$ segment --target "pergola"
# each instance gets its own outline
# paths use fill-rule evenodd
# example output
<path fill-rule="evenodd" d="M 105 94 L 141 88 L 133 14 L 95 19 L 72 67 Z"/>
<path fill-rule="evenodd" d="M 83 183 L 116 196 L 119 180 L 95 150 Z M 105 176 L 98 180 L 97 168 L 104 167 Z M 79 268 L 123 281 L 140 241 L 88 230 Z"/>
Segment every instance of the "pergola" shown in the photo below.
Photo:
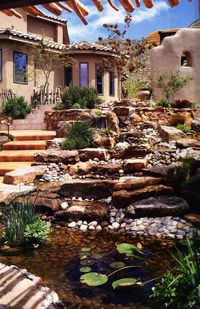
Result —
<path fill-rule="evenodd" d="M 62 9 L 70 13 L 74 11 L 82 21 L 85 24 L 87 24 L 86 16 L 90 13 L 88 9 L 80 0 L 67 0 L 63 1 L 55 0 L 0 0 L 0 10 L 4 13 L 9 16 L 15 16 L 21 19 L 21 15 L 14 9 L 20 7 L 22 8 L 31 15 L 35 16 L 38 15 L 44 16 L 44 13 L 36 5 L 41 5 L 50 12 L 58 16 L 62 13 Z M 142 1 L 147 8 L 151 9 L 154 4 L 154 0 L 122 0 L 118 0 L 127 13 L 132 13 L 135 8 L 139 8 Z M 104 6 L 101 0 L 92 0 L 93 4 L 95 5 L 99 12 L 103 11 Z M 108 3 L 114 10 L 119 11 L 119 7 L 111 0 L 107 0 Z M 181 0 L 168 0 L 171 7 L 173 7 L 179 4 Z M 193 0 L 187 0 L 190 2 Z"/>

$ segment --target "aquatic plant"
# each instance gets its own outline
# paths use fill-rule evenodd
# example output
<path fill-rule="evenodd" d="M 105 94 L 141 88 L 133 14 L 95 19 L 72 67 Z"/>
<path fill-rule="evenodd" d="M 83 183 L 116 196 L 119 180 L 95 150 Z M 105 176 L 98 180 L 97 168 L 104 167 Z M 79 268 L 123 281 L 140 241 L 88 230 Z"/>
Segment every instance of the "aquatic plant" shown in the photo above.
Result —
<path fill-rule="evenodd" d="M 169 271 L 162 277 L 161 281 L 154 286 L 152 290 L 152 297 L 154 301 L 156 306 L 160 309 L 168 308 L 171 309 L 188 309 L 200 304 L 200 254 L 195 240 L 186 239 L 186 252 L 179 251 L 181 250 L 176 248 L 176 254 L 172 254 L 177 265 L 173 269 Z"/>
<path fill-rule="evenodd" d="M 119 273 L 123 270 L 133 268 L 138 268 L 142 266 L 136 265 L 126 265 L 125 262 L 119 261 L 114 261 L 109 264 L 110 268 L 115 270 L 108 274 L 104 274 L 97 272 L 92 271 L 91 267 L 86 266 L 79 269 L 81 273 L 85 273 L 80 276 L 80 282 L 89 286 L 94 286 L 92 287 L 103 285 L 108 282 L 109 278 L 113 276 L 114 274 Z M 141 244 L 139 243 L 135 245 L 127 243 L 120 243 L 116 245 L 116 249 L 120 254 L 124 254 L 128 257 L 131 257 L 135 259 L 140 259 L 144 257 L 144 253 L 141 250 L 143 249 Z M 155 279 L 145 282 L 141 282 L 140 278 L 124 277 L 125 278 L 120 278 L 116 280 L 112 281 L 112 285 L 113 289 L 125 287 L 136 286 L 141 287 Z M 91 260 L 95 255 L 90 252 L 90 248 L 81 248 L 80 259 L 85 261 L 84 264 L 92 266 L 95 262 Z M 102 255 L 96 254 L 96 258 L 102 259 Z M 81 263 L 82 265 L 82 260 Z"/>
<path fill-rule="evenodd" d="M 4 226 L 3 239 L 6 244 L 11 245 L 20 245 L 30 243 L 35 245 L 41 243 L 46 240 L 50 231 L 50 228 L 48 224 L 40 219 L 36 213 L 34 204 L 13 202 L 9 207 L 9 210 L 5 212 L 4 217 Z"/>

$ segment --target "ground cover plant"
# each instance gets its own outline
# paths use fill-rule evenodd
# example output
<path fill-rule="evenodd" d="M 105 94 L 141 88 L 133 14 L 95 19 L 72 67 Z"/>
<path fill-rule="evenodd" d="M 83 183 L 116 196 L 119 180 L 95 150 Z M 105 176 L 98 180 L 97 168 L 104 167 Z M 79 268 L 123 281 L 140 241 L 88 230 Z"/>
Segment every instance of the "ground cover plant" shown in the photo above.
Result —
<path fill-rule="evenodd" d="M 42 243 L 47 239 L 50 232 L 50 226 L 44 221 L 39 218 L 35 211 L 35 206 L 31 204 L 25 203 L 21 203 L 13 202 L 10 206 L 8 211 L 5 211 L 4 218 L 4 228 L 3 237 L 4 243 L 12 246 L 25 245 L 32 245 L 35 247 L 39 246 Z"/>
<path fill-rule="evenodd" d="M 31 108 L 27 102 L 25 101 L 24 97 L 21 96 L 19 97 L 12 98 L 7 101 L 3 107 L 2 112 L 4 115 L 9 116 L 15 119 L 25 118 L 26 115 L 30 113 L 31 109 Z"/>
<path fill-rule="evenodd" d="M 73 123 L 69 129 L 69 133 L 67 138 L 63 141 L 62 145 L 62 149 L 79 149 L 88 147 L 91 145 L 93 134 L 93 129 L 90 122 L 85 122 L 87 121 L 83 122 L 75 122 L 74 125 Z"/>
<path fill-rule="evenodd" d="M 77 109 L 82 108 L 82 109 L 86 108 L 91 109 L 95 108 L 100 103 L 100 99 L 99 99 L 97 90 L 93 88 L 88 88 L 84 87 L 84 88 L 77 86 L 69 86 L 63 93 L 61 97 L 62 104 L 60 105 L 60 109 L 68 109 L 73 108 Z"/>
<path fill-rule="evenodd" d="M 182 252 L 180 249 L 176 249 L 176 253 L 173 255 L 176 265 L 173 269 L 167 272 L 162 278 L 160 282 L 155 285 L 153 289 L 152 298 L 155 302 L 156 307 L 160 309 L 168 308 L 171 309 L 185 309 L 194 308 L 195 305 L 200 305 L 200 256 L 199 249 L 195 240 L 186 239 L 186 251 Z"/>

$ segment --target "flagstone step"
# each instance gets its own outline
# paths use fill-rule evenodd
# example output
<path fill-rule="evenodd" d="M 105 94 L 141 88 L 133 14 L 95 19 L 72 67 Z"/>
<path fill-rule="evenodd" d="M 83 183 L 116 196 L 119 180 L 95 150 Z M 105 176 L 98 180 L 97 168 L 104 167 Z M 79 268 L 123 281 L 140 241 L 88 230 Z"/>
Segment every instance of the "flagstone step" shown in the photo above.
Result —
<path fill-rule="evenodd" d="M 14 170 L 17 169 L 30 166 L 32 162 L 0 162 L 0 176 L 4 176 L 6 173 Z"/>
<path fill-rule="evenodd" d="M 34 154 L 40 151 L 32 150 L 4 150 L 0 152 L 0 162 L 30 162 L 34 161 Z"/>
<path fill-rule="evenodd" d="M 22 141 L 39 140 L 50 140 L 56 137 L 56 133 L 55 131 L 37 130 L 11 130 L 9 133 L 13 138 L 16 141 Z M 7 131 L 0 131 L 0 133 L 8 134 L 7 133 Z"/>
<path fill-rule="evenodd" d="M 44 140 L 39 140 L 33 141 L 34 140 L 30 141 L 13 141 L 3 144 L 3 150 L 45 150 L 47 148 L 46 141 Z"/>

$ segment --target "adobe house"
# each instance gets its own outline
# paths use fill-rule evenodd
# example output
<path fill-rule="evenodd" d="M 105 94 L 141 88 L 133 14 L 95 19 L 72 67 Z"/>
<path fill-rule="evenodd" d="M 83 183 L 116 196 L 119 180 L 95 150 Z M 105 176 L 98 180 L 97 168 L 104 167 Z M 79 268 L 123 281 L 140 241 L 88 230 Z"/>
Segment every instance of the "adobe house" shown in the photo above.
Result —
<path fill-rule="evenodd" d="M 153 96 L 156 101 L 161 99 L 163 95 L 160 89 L 158 89 L 155 82 L 159 72 L 167 72 L 169 73 L 173 71 L 179 70 L 182 76 L 191 76 L 192 78 L 188 85 L 178 91 L 175 98 L 182 99 L 186 99 L 196 104 L 196 106 L 200 106 L 200 93 L 199 89 L 200 81 L 200 59 L 199 55 L 200 45 L 200 29 L 196 28 L 181 28 L 174 36 L 165 37 L 161 45 L 161 46 L 156 47 L 151 50 L 151 78 L 152 82 Z"/>
<path fill-rule="evenodd" d="M 49 82 L 49 89 L 55 91 L 58 87 L 62 89 L 70 85 L 79 85 L 83 87 L 93 87 L 97 89 L 100 96 L 106 100 L 115 100 L 119 99 L 121 95 L 120 80 L 116 73 L 110 72 L 104 72 L 100 69 L 100 65 L 102 58 L 113 56 L 109 48 L 93 43 L 85 42 L 75 43 L 69 46 L 69 39 L 66 21 L 62 19 L 45 15 L 40 15 L 32 16 L 22 8 L 14 10 L 22 17 L 14 16 L 6 16 L 0 11 L 1 26 L 0 31 L 0 89 L 11 89 L 18 96 L 23 95 L 27 101 L 30 101 L 34 89 L 37 89 L 44 84 L 44 76 L 40 69 L 35 67 L 28 52 L 24 52 L 21 47 L 23 46 L 30 46 L 37 45 L 43 39 L 45 44 L 52 49 L 53 52 L 58 52 L 63 49 L 67 49 L 67 53 L 74 59 L 72 66 L 62 69 L 58 68 L 51 72 Z"/>

